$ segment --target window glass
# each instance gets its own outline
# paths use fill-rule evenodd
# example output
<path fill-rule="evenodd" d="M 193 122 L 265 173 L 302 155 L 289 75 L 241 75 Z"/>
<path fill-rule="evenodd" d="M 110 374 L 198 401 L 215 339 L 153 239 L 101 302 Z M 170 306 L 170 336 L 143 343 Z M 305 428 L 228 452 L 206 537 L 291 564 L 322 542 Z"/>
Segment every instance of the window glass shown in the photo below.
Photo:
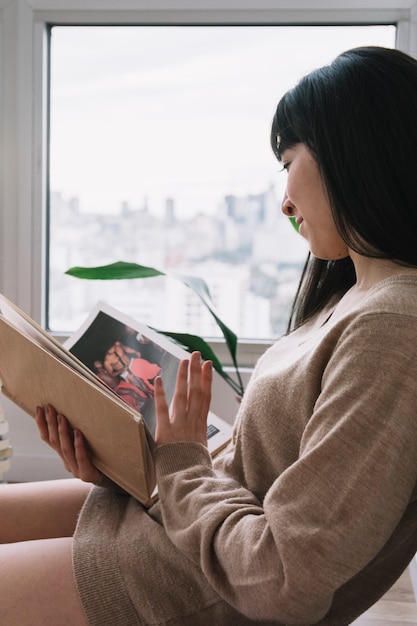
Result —
<path fill-rule="evenodd" d="M 48 328 L 56 332 L 75 331 L 98 300 L 104 300 L 145 323 L 160 329 L 217 337 L 219 330 L 191 291 L 174 279 L 158 278 L 128 281 L 85 281 L 64 275 L 69 267 L 102 265 L 122 260 L 205 278 L 219 314 L 240 338 L 263 339 L 279 336 L 283 331 L 307 249 L 279 209 L 285 181 L 269 145 L 270 123 L 279 97 L 308 71 L 327 62 L 344 49 L 360 45 L 395 46 L 395 26 L 53 26 L 50 32 L 50 106 Z"/>

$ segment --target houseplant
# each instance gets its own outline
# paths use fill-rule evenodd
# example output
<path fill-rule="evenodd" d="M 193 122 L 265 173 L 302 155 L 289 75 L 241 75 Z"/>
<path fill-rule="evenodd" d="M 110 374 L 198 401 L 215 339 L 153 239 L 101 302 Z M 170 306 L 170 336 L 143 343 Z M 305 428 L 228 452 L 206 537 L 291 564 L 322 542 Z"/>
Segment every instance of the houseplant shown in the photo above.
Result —
<path fill-rule="evenodd" d="M 201 337 L 189 334 L 157 330 L 190 352 L 199 350 L 204 360 L 212 360 L 214 368 L 219 374 L 231 387 L 238 397 L 243 397 L 244 388 L 237 361 L 237 336 L 219 317 L 215 310 L 207 284 L 202 278 L 160 270 L 155 268 L 127 262 L 120 261 L 108 265 L 93 267 L 73 267 L 67 270 L 66 274 L 80 279 L 99 280 L 141 279 L 162 276 L 172 277 L 180 281 L 193 291 L 214 318 L 223 335 L 233 363 L 235 377 L 230 375 L 223 367 L 220 361 L 210 346 Z"/>

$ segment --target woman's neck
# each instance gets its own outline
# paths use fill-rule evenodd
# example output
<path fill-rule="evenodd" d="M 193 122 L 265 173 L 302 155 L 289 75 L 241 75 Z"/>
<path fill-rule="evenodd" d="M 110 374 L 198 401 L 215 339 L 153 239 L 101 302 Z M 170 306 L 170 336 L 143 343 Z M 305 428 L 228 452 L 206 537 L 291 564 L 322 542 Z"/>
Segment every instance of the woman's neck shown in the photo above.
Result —
<path fill-rule="evenodd" d="M 351 291 L 359 295 L 365 293 L 375 285 L 385 279 L 398 275 L 413 275 L 417 276 L 417 268 L 404 266 L 388 259 L 371 258 L 360 255 L 354 251 L 350 251 L 350 256 L 354 264 L 356 275 L 356 281 Z"/>
<path fill-rule="evenodd" d="M 383 280 L 399 275 L 413 275 L 417 277 L 417 268 L 407 267 L 386 259 L 380 259 L 365 257 L 351 251 L 351 257 L 354 264 L 357 278 L 355 283 L 344 295 L 337 304 L 332 312 L 331 319 L 336 320 L 356 307 L 370 289 Z"/>

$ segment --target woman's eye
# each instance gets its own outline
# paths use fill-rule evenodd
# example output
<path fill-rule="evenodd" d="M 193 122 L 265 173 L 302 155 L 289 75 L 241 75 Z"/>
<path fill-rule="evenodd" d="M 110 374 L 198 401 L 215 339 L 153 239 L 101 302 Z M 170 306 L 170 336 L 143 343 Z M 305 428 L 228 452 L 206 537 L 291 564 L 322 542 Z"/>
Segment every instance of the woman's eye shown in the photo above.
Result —
<path fill-rule="evenodd" d="M 290 162 L 282 162 L 282 169 L 280 170 L 281 172 L 284 171 L 288 172 L 290 166 Z"/>

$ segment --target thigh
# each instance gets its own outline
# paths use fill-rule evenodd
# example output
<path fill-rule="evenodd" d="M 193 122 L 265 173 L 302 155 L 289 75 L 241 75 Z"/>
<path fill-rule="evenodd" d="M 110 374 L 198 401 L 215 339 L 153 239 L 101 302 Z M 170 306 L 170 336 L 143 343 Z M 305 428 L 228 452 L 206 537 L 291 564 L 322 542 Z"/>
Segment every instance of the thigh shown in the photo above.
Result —
<path fill-rule="evenodd" d="M 0 545 L 0 562 L 1 616 L 1 623 L 18 626 L 32 626 L 36 624 L 50 624 L 56 626 L 88 626 L 76 589 L 72 569 L 72 538 L 59 538 Z"/>
<path fill-rule="evenodd" d="M 90 484 L 84 483 L 75 478 L 58 480 L 13 484 L 0 484 L 0 543 L 9 543 L 27 540 L 72 536 L 80 510 L 91 488 Z"/>

